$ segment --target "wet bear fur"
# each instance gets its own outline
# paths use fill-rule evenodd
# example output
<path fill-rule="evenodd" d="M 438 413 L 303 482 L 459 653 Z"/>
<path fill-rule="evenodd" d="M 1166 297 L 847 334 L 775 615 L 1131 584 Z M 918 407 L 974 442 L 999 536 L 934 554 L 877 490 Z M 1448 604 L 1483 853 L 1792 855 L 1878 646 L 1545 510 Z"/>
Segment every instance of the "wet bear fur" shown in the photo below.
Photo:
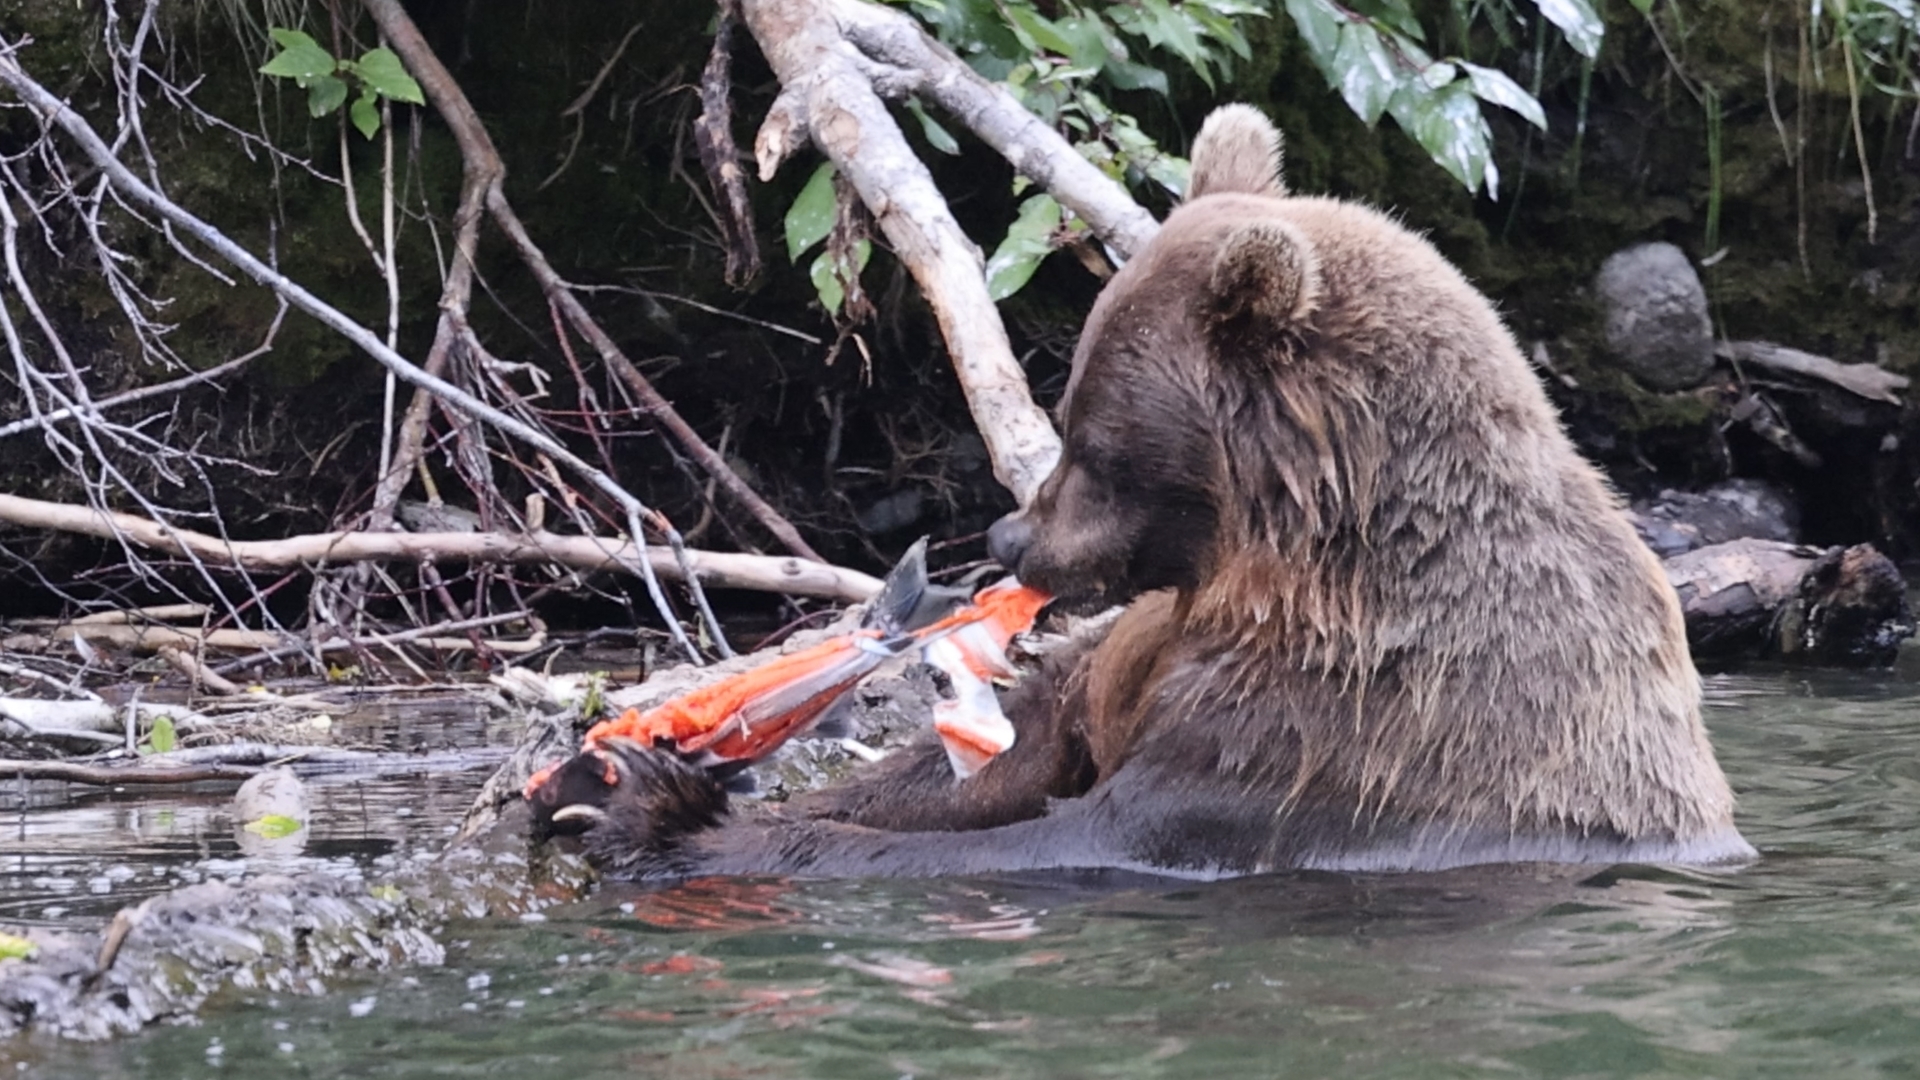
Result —
<path fill-rule="evenodd" d="M 1575 452 L 1536 379 L 1488 302 L 1423 239 L 1367 206 L 1285 192 L 1276 130 L 1254 109 L 1230 105 L 1210 117 L 1195 143 L 1190 197 L 1103 291 L 1086 322 L 1060 412 L 1064 456 L 1028 508 L 994 526 L 992 548 L 1025 581 L 1080 607 L 1131 602 L 1108 634 L 1063 652 L 1004 697 L 1020 741 L 970 781 L 956 784 L 934 742 L 785 807 L 728 807 L 718 788 L 700 787 L 710 811 L 663 814 L 658 787 L 618 784 L 586 841 L 595 859 L 614 876 L 750 873 L 935 875 L 1075 867 L 1121 867 L 1216 877 L 1292 867 L 1404 870 L 1504 861 L 1713 863 L 1752 855 L 1732 823 L 1733 799 L 1700 720 L 1700 690 L 1675 597 L 1602 477 Z"/>

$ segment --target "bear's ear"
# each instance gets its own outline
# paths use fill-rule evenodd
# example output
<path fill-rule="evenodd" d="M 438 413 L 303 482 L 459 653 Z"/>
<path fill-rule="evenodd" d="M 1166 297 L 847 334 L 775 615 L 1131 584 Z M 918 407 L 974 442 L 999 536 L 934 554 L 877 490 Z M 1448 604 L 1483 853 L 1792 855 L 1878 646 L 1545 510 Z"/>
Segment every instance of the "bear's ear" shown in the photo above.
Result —
<path fill-rule="evenodd" d="M 1307 318 L 1318 304 L 1321 282 L 1318 260 L 1310 241 L 1293 226 L 1278 220 L 1259 220 L 1230 229 L 1214 258 L 1205 310 L 1210 332 L 1242 338 L 1270 336 Z"/>
<path fill-rule="evenodd" d="M 1282 179 L 1282 139 L 1280 133 L 1262 113 L 1250 106 L 1238 104 L 1218 108 L 1206 119 L 1192 147 L 1190 178 L 1184 201 L 1190 202 L 1206 195 L 1230 192 L 1275 196 L 1287 194 Z"/>

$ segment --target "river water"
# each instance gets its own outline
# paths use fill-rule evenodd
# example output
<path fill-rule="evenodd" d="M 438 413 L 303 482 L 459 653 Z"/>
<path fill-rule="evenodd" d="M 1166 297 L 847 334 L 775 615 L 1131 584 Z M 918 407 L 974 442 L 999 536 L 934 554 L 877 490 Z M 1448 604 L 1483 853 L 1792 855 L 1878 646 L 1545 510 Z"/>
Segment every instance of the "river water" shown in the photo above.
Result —
<path fill-rule="evenodd" d="M 19 1076 L 586 1077 L 1051 1077 L 1876 1077 L 1920 1074 L 1920 671 L 1878 674 L 1760 672 L 1709 678 L 1710 722 L 1760 862 L 1726 874 L 1615 866 L 1572 874 L 1512 867 L 1427 876 L 1284 875 L 1207 885 L 1093 878 L 816 883 L 705 880 L 665 891 L 612 890 L 534 922 L 456 925 L 446 967 L 357 977 L 311 999 L 232 994 L 196 1022 L 97 1047 L 37 1042 L 0 1051 Z"/>

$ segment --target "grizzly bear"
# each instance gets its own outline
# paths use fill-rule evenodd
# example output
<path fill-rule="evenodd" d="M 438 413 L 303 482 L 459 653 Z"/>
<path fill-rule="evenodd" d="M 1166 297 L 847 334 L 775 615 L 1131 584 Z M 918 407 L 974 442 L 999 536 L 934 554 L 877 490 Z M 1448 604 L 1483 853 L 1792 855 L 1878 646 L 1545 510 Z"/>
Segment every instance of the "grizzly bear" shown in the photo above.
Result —
<path fill-rule="evenodd" d="M 1112 866 L 1210 878 L 1288 868 L 1415 870 L 1504 861 L 1713 863 L 1751 857 L 1700 717 L 1701 694 L 1674 595 L 1607 484 L 1574 450 L 1536 379 L 1488 302 L 1422 238 L 1375 210 L 1331 198 L 1290 196 L 1280 176 L 1279 133 L 1255 109 L 1233 105 L 1212 114 L 1194 143 L 1189 197 L 1104 289 L 1086 321 L 1062 403 L 1063 457 L 1028 507 L 994 525 L 990 548 L 1023 581 L 1078 607 L 1132 603 L 1099 639 L 1061 652 L 1004 697 L 1020 740 L 971 779 L 956 783 L 936 742 L 901 754 L 844 784 L 779 807 L 731 808 L 720 785 L 668 755 L 627 744 L 585 841 L 591 856 L 616 877 L 768 872 L 820 875 L 924 875 Z"/>

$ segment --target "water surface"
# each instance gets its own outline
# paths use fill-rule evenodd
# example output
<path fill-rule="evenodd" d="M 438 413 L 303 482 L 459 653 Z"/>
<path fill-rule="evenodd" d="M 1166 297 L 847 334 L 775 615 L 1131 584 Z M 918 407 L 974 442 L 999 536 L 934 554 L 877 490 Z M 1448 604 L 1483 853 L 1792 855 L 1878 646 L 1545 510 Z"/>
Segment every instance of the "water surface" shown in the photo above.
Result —
<path fill-rule="evenodd" d="M 1200 886 L 1114 878 L 815 883 L 708 880 L 661 892 L 611 891 L 536 923 L 457 925 L 447 967 L 347 980 L 317 999 L 232 994 L 197 1023 L 98 1047 L 37 1043 L 0 1050 L 21 1076 L 175 1077 L 277 1074 L 320 1077 L 1169 1077 L 1867 1077 L 1920 1075 L 1920 683 L 1910 675 L 1764 673 L 1711 678 L 1709 719 L 1761 862 L 1729 874 L 1618 866 L 1573 874 L 1510 868 L 1421 876 L 1293 874 Z"/>

